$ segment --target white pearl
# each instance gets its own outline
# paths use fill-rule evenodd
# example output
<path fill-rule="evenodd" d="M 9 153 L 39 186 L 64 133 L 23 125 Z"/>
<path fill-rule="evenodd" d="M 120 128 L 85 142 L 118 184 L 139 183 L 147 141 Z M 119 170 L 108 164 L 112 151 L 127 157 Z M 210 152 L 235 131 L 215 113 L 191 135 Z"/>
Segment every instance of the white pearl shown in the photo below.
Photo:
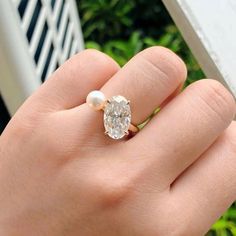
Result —
<path fill-rule="evenodd" d="M 99 110 L 103 108 L 106 100 L 105 95 L 100 91 L 95 90 L 95 91 L 90 92 L 87 97 L 86 99 L 86 103 L 91 107 L 96 110 Z"/>

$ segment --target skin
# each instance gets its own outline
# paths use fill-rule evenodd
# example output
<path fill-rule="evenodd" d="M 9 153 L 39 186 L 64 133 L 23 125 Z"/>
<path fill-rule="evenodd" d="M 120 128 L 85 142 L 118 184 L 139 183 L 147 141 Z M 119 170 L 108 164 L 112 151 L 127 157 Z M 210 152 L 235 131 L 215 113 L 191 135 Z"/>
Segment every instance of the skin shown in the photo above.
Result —
<path fill-rule="evenodd" d="M 153 47 L 140 52 L 121 69 L 111 58 L 95 50 L 86 50 L 71 58 L 63 65 L 25 102 L 12 119 L 0 138 L 0 235 L 9 236 L 23 236 L 27 235 L 38 236 L 117 236 L 154 236 L 165 235 L 172 236 L 203 235 L 236 198 L 236 125 L 232 120 L 235 113 L 235 102 L 231 94 L 218 81 L 207 79 L 196 82 L 185 89 L 182 93 L 178 94 L 186 76 L 186 67 L 179 57 L 169 50 L 161 47 Z M 84 103 L 89 91 L 101 89 L 108 98 L 114 95 L 122 95 L 131 101 L 132 119 L 134 124 L 139 124 L 147 118 L 157 106 L 162 106 L 161 111 L 133 138 L 116 141 L 104 135 L 103 120 L 103 113 L 94 111 Z"/>

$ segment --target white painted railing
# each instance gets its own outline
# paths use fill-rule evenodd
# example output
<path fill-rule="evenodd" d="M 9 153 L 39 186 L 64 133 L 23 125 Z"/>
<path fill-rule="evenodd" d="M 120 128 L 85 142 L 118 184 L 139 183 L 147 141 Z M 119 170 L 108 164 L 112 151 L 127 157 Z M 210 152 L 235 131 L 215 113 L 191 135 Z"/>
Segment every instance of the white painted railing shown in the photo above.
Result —
<path fill-rule="evenodd" d="M 0 0 L 0 90 L 6 104 L 11 114 L 14 114 L 17 109 L 24 100 L 61 64 L 70 56 L 83 49 L 83 42 L 77 10 L 74 0 Z"/>
<path fill-rule="evenodd" d="M 163 0 L 164 3 L 184 37 L 197 59 L 199 63 L 208 77 L 218 79 L 224 83 L 232 92 L 236 96 L 236 0 Z"/>
<path fill-rule="evenodd" d="M 20 105 L 41 83 L 45 79 L 61 64 L 70 56 L 76 52 L 83 49 L 83 42 L 77 10 L 74 0 L 0 0 L 0 91 L 11 114 L 13 114 Z M 235 25 L 236 19 L 236 0 L 164 0 L 163 1 L 203 69 L 208 77 L 219 79 L 230 88 L 234 95 L 236 95 L 236 29 Z"/>

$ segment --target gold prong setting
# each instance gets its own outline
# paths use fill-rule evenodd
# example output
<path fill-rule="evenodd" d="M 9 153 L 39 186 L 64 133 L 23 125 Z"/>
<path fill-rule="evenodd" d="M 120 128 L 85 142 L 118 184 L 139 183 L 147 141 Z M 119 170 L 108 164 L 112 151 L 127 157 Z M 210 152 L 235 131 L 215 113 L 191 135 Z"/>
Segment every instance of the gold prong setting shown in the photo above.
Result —
<path fill-rule="evenodd" d="M 100 91 L 93 91 L 88 94 L 86 101 L 89 106 L 95 110 L 103 110 L 104 112 L 104 121 L 105 135 L 107 135 L 113 139 L 120 139 L 124 137 L 125 136 L 129 135 L 129 130 L 133 132 L 137 132 L 138 128 L 135 126 L 131 124 L 131 115 L 130 100 L 128 100 L 124 97 L 120 95 L 114 96 L 108 99 L 106 99 L 104 94 Z"/>

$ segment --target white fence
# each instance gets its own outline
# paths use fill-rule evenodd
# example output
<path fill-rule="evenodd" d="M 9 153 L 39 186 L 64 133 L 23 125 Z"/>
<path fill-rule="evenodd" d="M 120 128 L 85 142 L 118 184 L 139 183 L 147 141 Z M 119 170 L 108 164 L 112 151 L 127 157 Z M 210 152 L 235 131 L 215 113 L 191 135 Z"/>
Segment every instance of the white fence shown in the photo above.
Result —
<path fill-rule="evenodd" d="M 0 91 L 11 114 L 13 114 L 19 106 L 41 83 L 53 71 L 69 57 L 76 52 L 83 49 L 83 43 L 78 14 L 76 5 L 74 0 L 0 0 Z M 163 0 L 163 1 L 203 69 L 208 77 L 219 79 L 229 87 L 235 96 L 236 94 L 236 42 L 236 0 L 231 0 Z"/>
<path fill-rule="evenodd" d="M 163 0 L 163 1 L 174 20 L 201 66 L 208 77 L 218 79 L 226 85 L 236 97 L 236 25 L 236 0 Z"/>
<path fill-rule="evenodd" d="M 13 114 L 22 102 L 61 64 L 72 55 L 83 49 L 83 42 L 77 10 L 74 0 L 1 0 L 0 3 L 0 91 L 10 113 Z"/>

